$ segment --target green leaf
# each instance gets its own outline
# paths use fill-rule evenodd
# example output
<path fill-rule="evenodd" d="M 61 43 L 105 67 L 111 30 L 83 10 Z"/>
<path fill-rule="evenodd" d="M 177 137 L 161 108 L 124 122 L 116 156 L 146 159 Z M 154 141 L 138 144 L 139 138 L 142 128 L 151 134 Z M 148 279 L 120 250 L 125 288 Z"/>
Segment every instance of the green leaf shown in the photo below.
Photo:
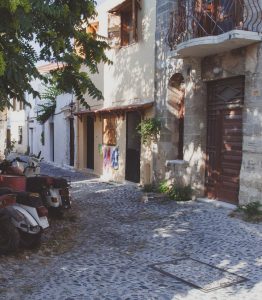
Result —
<path fill-rule="evenodd" d="M 95 1 L 91 0 L 71 0 L 61 1 L 47 0 L 43 1 L 37 0 L 0 0 L 0 6 L 0 109 L 10 105 L 10 99 L 15 98 L 26 102 L 25 93 L 32 94 L 34 98 L 39 93 L 30 85 L 33 80 L 38 79 L 45 83 L 55 84 L 63 93 L 73 92 L 79 101 L 85 103 L 85 99 L 84 95 L 87 93 L 95 99 L 102 99 L 103 95 L 95 86 L 89 76 L 98 72 L 98 63 L 111 63 L 106 56 L 104 51 L 110 48 L 105 40 L 89 34 L 82 28 L 82 24 L 86 23 L 96 15 L 95 6 Z M 52 72 L 51 76 L 48 78 L 43 77 L 37 70 L 36 65 L 39 60 L 44 60 L 48 62 L 57 63 L 64 66 Z M 40 53 L 36 53 L 35 49 L 31 46 L 35 41 L 41 46 Z M 81 56 L 78 55 L 74 42 L 81 51 Z M 87 70 L 85 73 L 81 72 L 82 65 Z"/>

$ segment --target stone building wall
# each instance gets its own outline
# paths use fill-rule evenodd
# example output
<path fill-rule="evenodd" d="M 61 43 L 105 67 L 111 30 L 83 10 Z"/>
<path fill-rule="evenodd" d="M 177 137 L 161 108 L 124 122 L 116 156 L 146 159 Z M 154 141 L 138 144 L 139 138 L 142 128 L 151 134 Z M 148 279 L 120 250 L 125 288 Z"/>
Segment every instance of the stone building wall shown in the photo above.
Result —
<path fill-rule="evenodd" d="M 160 141 L 157 146 L 154 152 L 154 179 L 157 181 L 165 178 L 165 166 L 166 160 L 170 160 L 175 159 L 177 150 L 175 146 L 177 137 L 174 131 L 174 124 L 175 120 L 173 115 L 166 110 L 167 90 L 168 81 L 172 74 L 173 67 L 169 66 L 168 57 L 168 53 L 169 49 L 166 43 L 166 37 L 168 29 L 170 13 L 175 8 L 175 1 L 165 0 L 158 0 L 156 4 L 156 32 L 155 63 L 155 89 L 156 111 L 157 116 L 161 119 L 163 124 L 160 137 Z"/>
<path fill-rule="evenodd" d="M 189 59 L 185 60 L 173 58 L 170 54 L 170 50 L 166 42 L 166 38 L 169 24 L 170 14 L 175 9 L 176 1 L 157 1 L 157 8 L 156 47 L 156 79 L 155 94 L 157 110 L 157 114 L 162 120 L 163 125 L 158 146 L 158 151 L 155 155 L 155 180 L 158 181 L 165 179 L 177 182 L 179 184 L 186 185 L 190 184 L 194 188 L 196 195 L 203 195 L 204 191 L 204 179 L 205 169 L 204 162 L 206 127 L 206 92 L 205 85 L 201 79 L 201 59 Z M 169 110 L 167 105 L 168 93 L 168 82 L 172 75 L 180 72 L 185 81 L 185 108 L 184 131 L 184 147 L 183 152 L 184 160 L 177 160 L 178 150 L 178 131 L 176 127 L 176 116 Z"/>
<path fill-rule="evenodd" d="M 243 153 L 240 177 L 239 204 L 257 201 L 262 202 L 262 47 L 261 42 L 250 46 L 203 58 L 176 59 L 171 54 L 165 40 L 168 30 L 169 15 L 175 7 L 176 1 L 157 1 L 156 57 L 155 95 L 157 106 L 157 115 L 161 117 L 164 124 L 154 161 L 155 167 L 155 181 L 169 179 L 183 185 L 190 184 L 194 188 L 196 196 L 205 196 L 205 167 L 206 137 L 207 129 L 206 124 L 207 114 L 206 110 L 207 94 L 207 83 L 211 81 L 239 76 L 245 76 L 245 94 L 243 114 Z M 184 76 L 186 89 L 185 96 L 184 154 L 184 161 L 177 160 L 177 132 L 174 127 L 175 117 L 167 108 L 168 90 L 168 82 L 171 76 L 177 72 Z"/>
<path fill-rule="evenodd" d="M 247 48 L 246 55 L 245 75 L 246 77 L 245 103 L 244 112 L 244 126 L 243 149 L 243 157 L 240 178 L 240 192 L 239 197 L 240 203 L 247 203 L 256 201 L 260 201 L 262 204 L 262 43 Z"/>

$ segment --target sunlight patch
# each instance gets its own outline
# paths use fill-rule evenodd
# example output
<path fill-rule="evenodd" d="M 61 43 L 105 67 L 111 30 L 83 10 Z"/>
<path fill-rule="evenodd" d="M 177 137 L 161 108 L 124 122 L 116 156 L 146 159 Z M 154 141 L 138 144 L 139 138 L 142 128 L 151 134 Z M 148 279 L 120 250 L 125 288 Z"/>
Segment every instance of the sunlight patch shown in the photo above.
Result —
<path fill-rule="evenodd" d="M 201 290 L 205 292 L 208 292 L 233 285 L 239 283 L 246 281 L 247 279 L 243 277 L 214 266 L 204 263 L 194 259 L 188 258 L 181 258 L 176 260 L 150 265 L 153 269 L 160 272 L 165 275 L 172 277 Z"/>

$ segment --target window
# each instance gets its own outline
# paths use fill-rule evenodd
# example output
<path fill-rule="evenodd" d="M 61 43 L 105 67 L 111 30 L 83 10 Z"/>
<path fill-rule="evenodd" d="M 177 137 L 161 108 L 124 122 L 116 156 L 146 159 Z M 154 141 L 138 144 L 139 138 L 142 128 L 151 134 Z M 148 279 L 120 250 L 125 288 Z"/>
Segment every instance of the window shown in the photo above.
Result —
<path fill-rule="evenodd" d="M 23 137 L 22 134 L 22 126 L 19 126 L 18 129 L 18 144 L 22 144 Z"/>
<path fill-rule="evenodd" d="M 116 117 L 111 117 L 111 116 L 103 119 L 103 144 L 106 145 L 110 145 L 112 146 L 116 145 L 117 141 L 116 132 Z"/>
<path fill-rule="evenodd" d="M 127 46 L 134 43 L 138 41 L 137 29 L 138 23 L 138 9 L 141 8 L 140 0 L 126 0 L 116 7 L 109 11 L 108 26 L 108 33 L 109 43 L 111 47 L 115 48 L 123 46 Z"/>

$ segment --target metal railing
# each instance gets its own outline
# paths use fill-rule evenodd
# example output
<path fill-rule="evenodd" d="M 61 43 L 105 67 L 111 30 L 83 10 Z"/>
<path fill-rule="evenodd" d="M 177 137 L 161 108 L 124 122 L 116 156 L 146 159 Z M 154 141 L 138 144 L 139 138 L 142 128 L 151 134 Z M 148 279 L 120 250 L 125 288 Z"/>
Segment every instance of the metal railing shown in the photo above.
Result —
<path fill-rule="evenodd" d="M 262 32 L 262 0 L 178 0 L 175 11 L 171 15 L 169 28 L 167 36 L 167 42 L 171 49 L 175 49 L 178 44 L 191 39 L 202 37 L 222 34 L 231 30 L 236 29 L 257 32 Z"/>

